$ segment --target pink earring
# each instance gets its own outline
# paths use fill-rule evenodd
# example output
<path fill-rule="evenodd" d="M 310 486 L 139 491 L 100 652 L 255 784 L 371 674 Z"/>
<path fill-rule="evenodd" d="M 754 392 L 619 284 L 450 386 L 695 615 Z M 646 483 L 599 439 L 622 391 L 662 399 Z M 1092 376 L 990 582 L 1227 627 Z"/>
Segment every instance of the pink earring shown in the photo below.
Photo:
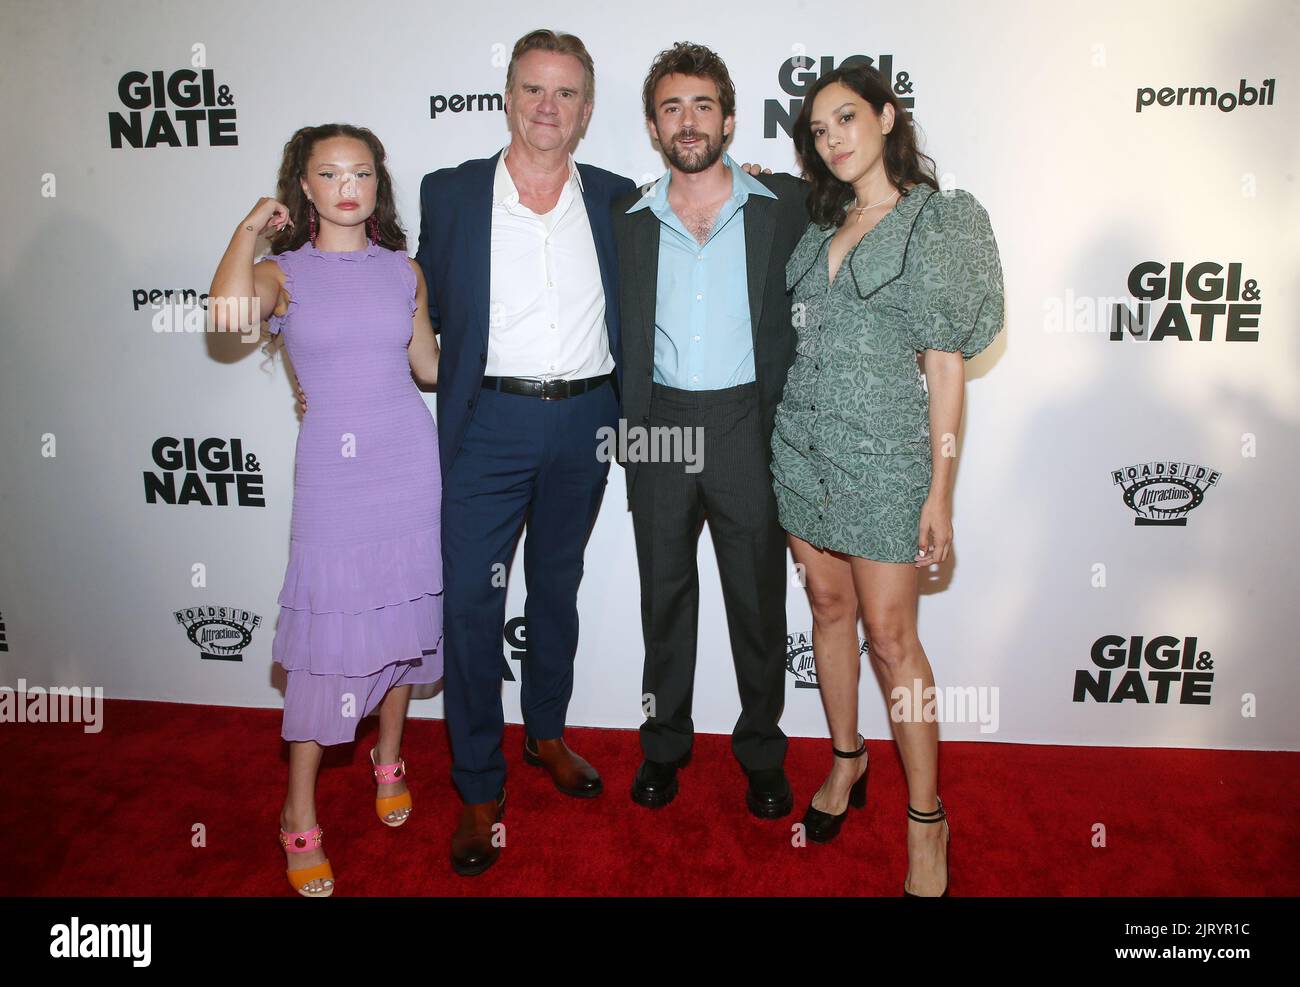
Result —
<path fill-rule="evenodd" d="M 316 218 L 317 215 L 314 203 L 309 200 L 309 239 L 313 247 L 315 246 L 317 229 Z"/>
<path fill-rule="evenodd" d="M 378 243 L 379 238 L 378 227 L 378 222 L 377 215 L 373 214 L 367 220 L 370 243 Z"/>

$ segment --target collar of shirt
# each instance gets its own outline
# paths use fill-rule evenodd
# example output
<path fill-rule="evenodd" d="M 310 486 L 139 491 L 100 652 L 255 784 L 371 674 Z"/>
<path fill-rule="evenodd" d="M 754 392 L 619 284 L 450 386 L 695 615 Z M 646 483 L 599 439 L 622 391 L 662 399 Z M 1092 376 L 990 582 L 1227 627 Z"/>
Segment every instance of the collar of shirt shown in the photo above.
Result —
<path fill-rule="evenodd" d="M 722 158 L 724 164 L 732 173 L 732 195 L 728 202 L 734 204 L 736 209 L 742 207 L 750 194 L 763 195 L 772 198 L 778 198 L 775 194 L 755 178 L 744 171 L 725 151 Z M 670 169 L 627 210 L 628 214 L 644 208 L 650 208 L 661 220 L 672 211 L 668 201 L 668 189 L 671 181 L 672 173 Z"/>
<path fill-rule="evenodd" d="M 493 195 L 494 204 L 512 207 L 519 204 L 519 193 L 505 163 L 509 150 L 509 144 L 500 153 L 495 173 Z M 579 192 L 583 190 L 581 174 L 571 153 L 568 158 L 569 170 L 568 185 L 576 186 L 575 191 Z"/>

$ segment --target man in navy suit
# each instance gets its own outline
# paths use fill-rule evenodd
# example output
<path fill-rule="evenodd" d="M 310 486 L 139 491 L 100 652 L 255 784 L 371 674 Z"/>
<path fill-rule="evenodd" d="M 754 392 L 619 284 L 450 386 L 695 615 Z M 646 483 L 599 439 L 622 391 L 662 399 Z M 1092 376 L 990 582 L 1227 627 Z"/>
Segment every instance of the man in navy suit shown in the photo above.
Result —
<path fill-rule="evenodd" d="M 444 581 L 445 713 L 453 750 L 453 778 L 465 803 L 451 846 L 452 865 L 460 875 L 481 874 L 500 855 L 494 830 L 505 802 L 501 678 L 506 573 L 524 524 L 528 654 L 521 671 L 526 762 L 545 768 L 564 794 L 591 798 L 602 792 L 601 776 L 563 741 L 578 635 L 577 597 L 585 547 L 607 480 L 609 461 L 597 455 L 601 428 L 617 428 L 620 342 L 616 257 L 610 215 L 612 201 L 635 189 L 630 180 L 573 160 L 571 151 L 592 113 L 594 73 L 591 59 L 579 38 L 539 29 L 516 42 L 507 74 L 505 104 L 512 140 L 499 154 L 426 174 L 421 187 L 422 220 L 417 258 L 429 287 L 429 311 L 442 343 L 437 403 L 443 491 L 442 520 Z"/>

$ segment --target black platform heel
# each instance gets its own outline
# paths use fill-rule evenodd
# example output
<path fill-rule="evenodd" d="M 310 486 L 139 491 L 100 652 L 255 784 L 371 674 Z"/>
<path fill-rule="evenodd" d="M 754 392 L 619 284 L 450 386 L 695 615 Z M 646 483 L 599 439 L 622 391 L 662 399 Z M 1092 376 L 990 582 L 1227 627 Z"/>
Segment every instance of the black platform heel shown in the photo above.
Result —
<path fill-rule="evenodd" d="M 811 802 L 803 818 L 803 823 L 808 839 L 818 843 L 826 843 L 835 838 L 848 814 L 849 807 L 862 808 L 866 805 L 866 789 L 870 762 L 868 758 L 867 766 L 862 775 L 854 784 L 850 790 L 848 804 L 843 812 L 833 815 L 814 808 Z M 864 756 L 866 749 L 865 739 L 859 734 L 860 746 L 856 751 L 846 752 L 832 747 L 833 754 L 838 758 L 856 759 Z"/>
<path fill-rule="evenodd" d="M 921 812 L 908 805 L 908 819 L 922 823 L 936 823 L 946 820 L 946 814 L 941 800 L 936 794 L 937 809 L 930 812 Z M 948 897 L 950 880 L 949 867 L 949 859 L 951 836 L 949 827 L 946 836 L 945 869 L 945 886 L 943 892 L 937 897 Z M 905 880 L 903 896 L 916 898 L 929 897 L 933 896 L 915 895 L 907 890 Z"/>

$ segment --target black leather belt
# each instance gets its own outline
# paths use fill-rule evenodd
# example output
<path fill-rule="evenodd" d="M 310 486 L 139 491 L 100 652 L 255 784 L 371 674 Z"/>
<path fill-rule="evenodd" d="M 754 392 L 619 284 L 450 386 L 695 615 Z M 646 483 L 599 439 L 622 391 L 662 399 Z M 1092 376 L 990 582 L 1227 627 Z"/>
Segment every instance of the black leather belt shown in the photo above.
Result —
<path fill-rule="evenodd" d="M 537 397 L 543 400 L 555 400 L 579 395 L 600 386 L 611 379 L 611 373 L 595 377 L 575 380 L 559 379 L 541 380 L 513 377 L 483 376 L 483 387 L 508 393 Z"/>

